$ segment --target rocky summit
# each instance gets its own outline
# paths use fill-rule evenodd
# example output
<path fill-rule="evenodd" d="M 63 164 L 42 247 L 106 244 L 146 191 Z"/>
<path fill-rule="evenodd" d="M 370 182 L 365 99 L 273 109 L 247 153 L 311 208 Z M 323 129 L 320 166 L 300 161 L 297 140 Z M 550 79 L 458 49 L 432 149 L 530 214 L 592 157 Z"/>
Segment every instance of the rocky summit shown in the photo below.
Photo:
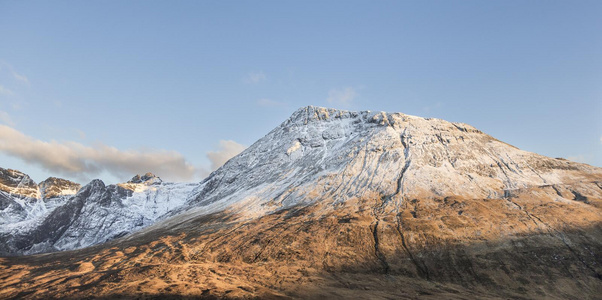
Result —
<path fill-rule="evenodd" d="M 74 249 L 46 254 L 0 258 L 0 298 L 228 298 L 482 299 L 488 298 L 597 299 L 602 291 L 602 168 L 527 152 L 498 140 L 467 124 L 387 112 L 354 112 L 308 106 L 296 111 L 291 117 L 198 184 L 165 183 L 152 174 L 136 176 L 126 183 L 108 186 L 97 180 L 87 184 L 65 203 L 33 222 L 27 231 L 17 221 L 7 224 L 20 230 L 2 232 L 4 253 L 19 254 Z M 10 175 L 11 182 L 23 181 L 24 176 Z"/>

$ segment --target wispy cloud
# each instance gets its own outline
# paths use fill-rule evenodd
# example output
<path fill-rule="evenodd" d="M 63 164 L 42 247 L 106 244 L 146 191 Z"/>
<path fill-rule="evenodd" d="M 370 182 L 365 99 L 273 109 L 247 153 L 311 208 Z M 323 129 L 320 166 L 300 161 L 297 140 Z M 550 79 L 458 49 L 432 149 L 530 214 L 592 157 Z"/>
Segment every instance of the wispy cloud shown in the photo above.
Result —
<path fill-rule="evenodd" d="M 10 126 L 14 126 L 15 124 L 12 119 L 8 113 L 4 111 L 0 111 L 0 123 L 3 123 Z"/>
<path fill-rule="evenodd" d="M 243 83 L 244 82 L 248 84 L 256 84 L 267 80 L 267 78 L 263 71 L 258 71 L 260 72 L 252 72 L 248 73 L 243 79 Z"/>
<path fill-rule="evenodd" d="M 211 151 L 207 152 L 207 156 L 210 161 L 211 165 L 211 170 L 213 171 L 217 169 L 227 162 L 228 160 L 237 155 L 247 148 L 247 147 L 234 141 L 230 140 L 221 140 L 219 143 L 219 149 L 215 151 Z"/>
<path fill-rule="evenodd" d="M 339 89 L 331 89 L 328 94 L 327 102 L 334 105 L 347 105 L 351 104 L 358 95 L 356 91 L 353 87 L 347 87 Z"/>
<path fill-rule="evenodd" d="M 26 76 L 18 74 L 19 73 L 13 72 L 13 74 L 14 78 L 21 82 L 28 84 L 30 84 L 29 80 Z"/>
<path fill-rule="evenodd" d="M 13 95 L 14 93 L 13 91 L 1 85 L 0 86 L 0 94 L 4 95 L 9 96 Z"/>
<path fill-rule="evenodd" d="M 29 79 L 24 75 L 17 73 L 13 67 L 9 64 L 3 61 L 0 61 L 0 70 L 3 69 L 7 69 L 14 79 L 22 83 L 29 85 L 30 83 Z"/>
<path fill-rule="evenodd" d="M 6 154 L 40 166 L 51 172 L 87 180 L 105 171 L 119 178 L 127 178 L 131 175 L 150 171 L 168 180 L 192 180 L 196 172 L 196 168 L 192 165 L 178 152 L 163 150 L 122 150 L 99 143 L 92 147 L 71 141 L 42 141 L 26 135 L 6 125 L 0 125 L 0 151 Z"/>
<path fill-rule="evenodd" d="M 600 138 L 600 142 L 602 145 L 602 135 Z"/>
<path fill-rule="evenodd" d="M 280 102 L 265 98 L 257 100 L 257 104 L 260 106 L 267 107 L 276 107 L 283 106 L 287 105 L 283 102 Z"/>

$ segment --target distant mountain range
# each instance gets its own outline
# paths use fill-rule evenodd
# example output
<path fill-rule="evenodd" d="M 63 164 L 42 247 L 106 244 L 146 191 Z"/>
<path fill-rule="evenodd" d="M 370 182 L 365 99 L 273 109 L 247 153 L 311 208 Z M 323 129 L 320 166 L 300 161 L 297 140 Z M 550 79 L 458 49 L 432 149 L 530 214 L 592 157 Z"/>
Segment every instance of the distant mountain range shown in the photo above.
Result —
<path fill-rule="evenodd" d="M 165 183 L 153 174 L 137 175 L 126 183 L 105 186 L 101 180 L 94 180 L 82 188 L 79 184 L 64 179 L 52 177 L 45 180 L 38 185 L 27 175 L 19 171 L 0 168 L 0 243 L 0 254 L 5 255 L 31 254 L 56 251 L 77 249 L 101 243 L 122 236 L 151 224 L 159 218 L 185 202 L 187 196 L 197 184 L 181 183 Z"/>

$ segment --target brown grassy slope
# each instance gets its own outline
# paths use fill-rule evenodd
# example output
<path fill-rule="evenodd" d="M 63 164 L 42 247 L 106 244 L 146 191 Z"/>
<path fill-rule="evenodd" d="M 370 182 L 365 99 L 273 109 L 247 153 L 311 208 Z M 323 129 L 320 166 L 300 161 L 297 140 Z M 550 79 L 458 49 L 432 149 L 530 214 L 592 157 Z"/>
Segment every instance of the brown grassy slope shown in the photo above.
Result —
<path fill-rule="evenodd" d="M 423 298 L 428 299 L 521 298 L 592 299 L 602 296 L 602 184 L 598 182 L 580 183 L 578 196 L 573 193 L 574 187 L 556 185 L 516 191 L 502 199 L 466 199 L 459 197 L 412 199 L 390 199 L 378 194 L 337 204 L 325 201 L 308 206 L 291 208 L 256 219 L 244 220 L 237 214 L 225 213 L 199 217 L 171 227 L 158 228 L 88 249 L 41 255 L 0 259 L 0 298 L 164 298 L 168 297 L 215 298 Z"/>

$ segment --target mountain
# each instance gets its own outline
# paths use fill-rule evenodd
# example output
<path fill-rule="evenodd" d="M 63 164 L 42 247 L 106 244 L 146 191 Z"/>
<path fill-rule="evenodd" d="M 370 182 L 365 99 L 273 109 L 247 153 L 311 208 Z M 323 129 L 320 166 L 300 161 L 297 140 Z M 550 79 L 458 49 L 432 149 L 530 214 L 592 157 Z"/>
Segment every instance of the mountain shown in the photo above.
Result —
<path fill-rule="evenodd" d="M 42 182 L 38 186 L 28 175 L 16 170 L 0 168 L 0 225 L 2 225 L 0 232 L 4 232 L 12 224 L 28 221 L 42 216 L 64 202 L 79 190 L 80 185 L 76 183 L 63 179 L 51 177 Z"/>
<path fill-rule="evenodd" d="M 38 185 L 40 192 L 40 196 L 44 199 L 48 199 L 55 198 L 61 196 L 67 196 L 74 195 L 80 190 L 81 186 L 80 184 L 67 180 L 60 178 L 53 177 L 49 177 Z"/>
<path fill-rule="evenodd" d="M 0 191 L 7 193 L 16 195 L 22 197 L 36 198 L 39 197 L 39 192 L 37 184 L 27 175 L 19 171 L 10 169 L 6 169 L 0 168 Z"/>
<path fill-rule="evenodd" d="M 598 186 L 590 181 L 599 179 L 602 174 L 601 169 L 560 159 L 549 158 L 522 150 L 497 140 L 467 124 L 449 122 L 437 119 L 428 119 L 397 113 L 371 112 L 353 112 L 313 107 L 309 107 L 296 111 L 289 119 L 204 180 L 188 201 L 191 206 L 202 206 L 214 212 L 233 203 L 244 204 L 244 213 L 272 211 L 304 203 L 331 201 L 338 203 L 375 194 L 382 195 L 387 202 L 405 199 L 456 196 L 491 199 L 504 197 L 529 187 L 561 185 L 571 181 L 571 193 L 580 194 Z"/>
<path fill-rule="evenodd" d="M 151 224 L 171 210 L 184 202 L 188 194 L 197 184 L 177 183 L 165 183 L 158 177 L 150 173 L 141 176 L 137 175 L 126 183 L 106 186 L 101 180 L 94 180 L 82 188 L 79 184 L 63 179 L 51 177 L 37 185 L 26 175 L 17 171 L 9 170 L 4 172 L 13 174 L 7 182 L 27 182 L 28 189 L 16 188 L 20 184 L 12 184 L 12 193 L 0 195 L 8 204 L 0 208 L 3 226 L 0 230 L 0 253 L 4 255 L 31 254 L 46 252 L 77 249 L 101 243 L 127 234 Z"/>
<path fill-rule="evenodd" d="M 163 298 L 168 297 L 233 298 L 293 298 L 434 299 L 499 298 L 596 299 L 602 291 L 602 168 L 543 156 L 518 149 L 465 124 L 385 112 L 353 112 L 309 106 L 296 111 L 291 117 L 197 185 L 192 185 L 179 204 L 153 224 L 131 234 L 89 248 L 34 256 L 9 257 L 1 259 L 0 298 L 49 297 Z M 73 199 L 100 199 L 85 187 Z"/>

